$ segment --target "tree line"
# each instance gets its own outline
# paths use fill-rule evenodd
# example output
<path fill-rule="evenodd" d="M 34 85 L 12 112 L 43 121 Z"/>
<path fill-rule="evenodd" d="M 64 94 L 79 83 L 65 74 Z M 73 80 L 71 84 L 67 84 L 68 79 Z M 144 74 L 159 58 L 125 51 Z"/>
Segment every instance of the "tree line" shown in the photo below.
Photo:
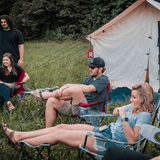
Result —
<path fill-rule="evenodd" d="M 0 15 L 6 14 L 11 16 L 14 22 L 15 27 L 19 29 L 23 34 L 25 40 L 43 39 L 46 40 L 62 40 L 69 37 L 76 38 L 80 38 L 85 36 L 91 33 L 112 19 L 118 15 L 135 2 L 137 0 L 87 0 L 89 1 L 83 0 L 0 0 Z"/>

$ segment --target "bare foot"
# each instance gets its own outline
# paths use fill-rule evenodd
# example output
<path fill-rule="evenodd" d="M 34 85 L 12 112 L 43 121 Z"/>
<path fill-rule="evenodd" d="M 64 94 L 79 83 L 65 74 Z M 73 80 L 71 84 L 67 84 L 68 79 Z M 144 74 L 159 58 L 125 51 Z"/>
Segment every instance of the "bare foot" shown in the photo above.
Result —
<path fill-rule="evenodd" d="M 20 102 L 23 102 L 24 104 L 24 98 L 23 96 L 20 100 Z"/>
<path fill-rule="evenodd" d="M 12 101 L 8 101 L 7 104 L 9 111 L 14 110 L 15 110 L 15 108 L 11 102 Z"/>
<path fill-rule="evenodd" d="M 12 147 L 19 151 L 23 150 L 21 149 L 23 148 L 19 145 L 21 144 L 18 144 L 18 140 L 16 140 L 18 136 L 17 133 L 19 133 L 15 131 L 8 128 L 6 124 L 2 123 L 2 128 L 7 137 L 5 139 L 8 144 Z"/>
<path fill-rule="evenodd" d="M 15 131 L 8 128 L 7 125 L 7 124 L 2 123 L 2 126 L 3 130 L 9 139 L 15 144 L 17 144 L 17 142 L 15 138 Z"/>
<path fill-rule="evenodd" d="M 35 90 L 34 93 L 34 97 L 39 100 L 42 101 L 46 102 L 48 99 L 52 94 L 52 92 L 41 92 L 37 90 Z"/>

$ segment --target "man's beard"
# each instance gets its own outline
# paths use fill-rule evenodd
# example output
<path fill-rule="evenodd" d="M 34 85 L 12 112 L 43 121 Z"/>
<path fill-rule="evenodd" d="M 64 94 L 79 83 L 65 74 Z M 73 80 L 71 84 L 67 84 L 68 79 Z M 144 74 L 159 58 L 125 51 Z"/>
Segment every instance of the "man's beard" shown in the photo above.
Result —
<path fill-rule="evenodd" d="M 93 77 L 97 77 L 98 75 L 98 71 L 96 72 L 92 75 L 90 76 Z"/>
<path fill-rule="evenodd" d="M 2 26 L 3 30 L 9 29 L 9 26 L 5 27 Z"/>

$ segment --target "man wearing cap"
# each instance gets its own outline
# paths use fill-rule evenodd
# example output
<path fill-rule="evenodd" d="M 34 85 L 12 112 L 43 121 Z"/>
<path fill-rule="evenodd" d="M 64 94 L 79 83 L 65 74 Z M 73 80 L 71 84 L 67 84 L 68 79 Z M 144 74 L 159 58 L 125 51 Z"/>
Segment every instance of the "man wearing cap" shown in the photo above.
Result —
<path fill-rule="evenodd" d="M 46 116 L 46 127 L 50 127 L 54 125 L 56 121 L 56 119 L 57 111 L 62 114 L 64 115 L 71 116 L 78 114 L 79 108 L 79 104 L 82 103 L 92 103 L 96 102 L 105 101 L 107 92 L 107 86 L 110 82 L 107 76 L 103 75 L 103 73 L 105 70 L 105 63 L 103 59 L 99 57 L 96 57 L 91 60 L 89 64 L 86 64 L 89 66 L 90 76 L 84 80 L 82 84 L 66 84 L 59 89 L 53 92 L 40 92 L 36 90 L 34 93 L 34 96 L 39 99 L 47 102 L 46 105 L 45 118 Z M 103 105 L 104 104 L 100 104 L 95 106 L 90 107 L 91 110 L 100 111 L 102 111 Z"/>

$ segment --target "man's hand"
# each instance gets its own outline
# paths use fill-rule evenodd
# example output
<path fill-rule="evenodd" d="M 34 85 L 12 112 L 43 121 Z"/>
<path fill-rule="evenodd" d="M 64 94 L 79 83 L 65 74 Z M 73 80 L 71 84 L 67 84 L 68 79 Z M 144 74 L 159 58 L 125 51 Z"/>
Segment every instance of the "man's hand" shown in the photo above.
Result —
<path fill-rule="evenodd" d="M 22 67 L 23 65 L 23 60 L 21 59 L 19 59 L 18 64 L 18 66 Z"/>
<path fill-rule="evenodd" d="M 52 96 L 50 97 L 54 96 L 52 97 L 61 97 L 62 95 L 62 91 L 64 90 L 58 89 L 52 92 Z"/>
<path fill-rule="evenodd" d="M 58 89 L 57 90 L 52 93 L 54 93 L 54 97 L 58 97 L 62 96 L 62 91 L 64 90 Z"/>

